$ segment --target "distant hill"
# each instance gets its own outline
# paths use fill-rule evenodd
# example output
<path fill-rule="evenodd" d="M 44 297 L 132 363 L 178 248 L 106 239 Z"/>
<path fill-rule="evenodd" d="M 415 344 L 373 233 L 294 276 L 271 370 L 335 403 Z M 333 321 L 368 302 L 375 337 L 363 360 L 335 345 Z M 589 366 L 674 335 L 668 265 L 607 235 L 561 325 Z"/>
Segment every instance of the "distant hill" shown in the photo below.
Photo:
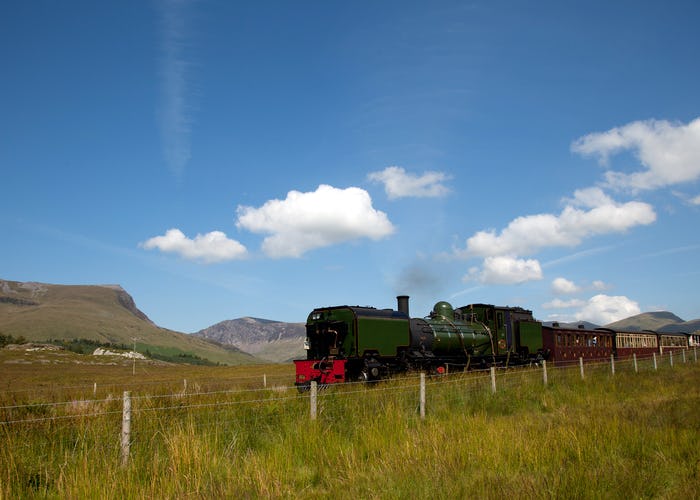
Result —
<path fill-rule="evenodd" d="M 666 325 L 658 330 L 662 332 L 676 333 L 680 332 L 691 333 L 698 331 L 700 331 L 700 319 L 679 323 Z"/>
<path fill-rule="evenodd" d="M 256 318 L 246 317 L 238 319 L 226 320 L 192 334 L 197 336 L 218 342 L 222 344 L 234 346 L 259 358 L 274 362 L 288 362 L 293 359 L 305 357 L 303 346 L 305 335 L 305 323 L 288 323 Z"/>
<path fill-rule="evenodd" d="M 700 330 L 700 320 L 684 321 L 673 313 L 666 311 L 660 311 L 656 312 L 649 312 L 640 314 L 618 321 L 603 326 L 614 330 L 633 331 L 651 330 L 653 331 L 673 333 L 682 332 L 691 333 Z M 600 326 L 586 321 L 578 321 L 569 323 L 559 323 L 560 326 L 570 328 L 578 328 L 581 324 L 587 329 L 594 329 Z M 552 326 L 553 322 L 543 322 L 544 325 Z"/>
<path fill-rule="evenodd" d="M 0 280 L 0 334 L 23 337 L 29 341 L 40 342 L 55 339 L 60 340 L 85 339 L 118 345 L 132 346 L 135 338 L 137 351 L 143 352 L 147 350 L 154 354 L 174 357 L 192 355 L 223 364 L 244 364 L 257 362 L 256 358 L 233 347 L 217 345 L 202 338 L 158 327 L 141 311 L 137 308 L 132 297 L 119 285 L 59 285 L 31 282 L 20 282 Z"/>
<path fill-rule="evenodd" d="M 666 332 L 675 331 L 691 332 L 698 329 L 697 325 L 700 321 L 690 322 L 686 322 L 671 312 L 662 311 L 650 312 L 640 314 L 606 325 L 607 328 L 632 331 L 650 330 Z M 694 329 L 691 323 L 696 323 Z"/>

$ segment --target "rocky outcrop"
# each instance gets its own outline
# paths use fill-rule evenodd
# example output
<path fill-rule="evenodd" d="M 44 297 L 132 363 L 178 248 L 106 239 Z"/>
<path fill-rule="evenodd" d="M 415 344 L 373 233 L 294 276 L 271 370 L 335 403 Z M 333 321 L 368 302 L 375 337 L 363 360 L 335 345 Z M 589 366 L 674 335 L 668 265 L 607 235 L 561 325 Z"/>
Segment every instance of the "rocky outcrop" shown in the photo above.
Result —
<path fill-rule="evenodd" d="M 305 337 L 305 325 L 301 323 L 291 323 L 255 318 L 246 317 L 232 320 L 226 320 L 192 334 L 225 345 L 232 345 L 246 352 L 267 360 L 277 362 L 285 362 L 304 355 L 303 344 Z"/>
<path fill-rule="evenodd" d="M 118 356 L 130 359 L 135 359 L 144 360 L 148 358 L 142 354 L 137 352 L 131 351 L 120 351 L 122 352 L 113 351 L 103 348 L 96 348 L 92 354 L 94 356 Z"/>
<path fill-rule="evenodd" d="M 125 308 L 137 317 L 152 324 L 154 324 L 147 315 L 140 310 L 136 307 L 135 302 L 132 296 L 122 288 L 119 286 L 116 287 L 117 298 L 118 302 Z"/>

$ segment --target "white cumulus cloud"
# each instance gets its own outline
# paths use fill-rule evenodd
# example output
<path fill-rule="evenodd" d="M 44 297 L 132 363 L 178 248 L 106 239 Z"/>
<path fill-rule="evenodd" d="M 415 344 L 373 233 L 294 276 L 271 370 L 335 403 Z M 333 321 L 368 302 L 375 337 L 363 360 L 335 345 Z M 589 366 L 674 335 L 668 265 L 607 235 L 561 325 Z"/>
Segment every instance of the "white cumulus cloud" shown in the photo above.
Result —
<path fill-rule="evenodd" d="M 274 258 L 299 257 L 309 250 L 361 238 L 380 239 L 391 234 L 396 230 L 385 213 L 373 208 L 371 198 L 365 190 L 354 187 L 340 189 L 327 185 L 320 185 L 315 192 L 290 191 L 284 200 L 275 199 L 268 201 L 258 208 L 240 205 L 237 209 L 237 227 L 256 233 L 271 234 L 264 239 L 262 247 L 266 255 Z"/>
<path fill-rule="evenodd" d="M 404 168 L 396 166 L 390 166 L 381 171 L 369 173 L 367 178 L 371 181 L 383 183 L 385 191 L 389 199 L 395 199 L 405 197 L 438 197 L 445 196 L 450 190 L 441 183 L 449 179 L 449 176 L 441 172 L 433 171 L 428 171 L 419 176 L 413 174 L 407 173 Z"/>
<path fill-rule="evenodd" d="M 582 289 L 573 282 L 562 277 L 557 277 L 552 282 L 552 290 L 555 294 L 560 295 L 566 295 L 578 293 Z"/>
<path fill-rule="evenodd" d="M 495 256 L 485 258 L 481 269 L 475 267 L 470 269 L 468 274 L 462 280 L 467 281 L 475 280 L 483 284 L 517 284 L 542 279 L 542 271 L 539 261 L 532 259 L 520 259 L 508 256 Z"/>
<path fill-rule="evenodd" d="M 542 305 L 543 309 L 560 309 L 577 308 L 582 307 L 587 304 L 584 300 L 578 299 L 563 300 L 561 299 L 553 299 L 553 300 Z"/>
<path fill-rule="evenodd" d="M 595 290 L 601 291 L 605 290 L 609 288 L 609 285 L 607 284 L 601 280 L 594 280 L 592 283 L 592 288 Z"/>
<path fill-rule="evenodd" d="M 633 151 L 641 164 L 641 169 L 631 173 L 627 173 L 610 170 L 604 176 L 611 187 L 638 190 L 647 190 L 694 181 L 700 178 L 700 117 L 687 124 L 673 123 L 662 120 L 637 121 L 603 132 L 589 134 L 574 141 L 571 147 L 572 151 L 588 156 L 597 156 L 601 165 L 608 165 L 610 156 L 625 151 Z"/>
<path fill-rule="evenodd" d="M 598 294 L 588 300 L 587 304 L 582 307 L 580 311 L 575 314 L 575 319 L 579 321 L 583 320 L 592 322 L 597 324 L 604 325 L 639 314 L 641 311 L 638 303 L 624 296 L 610 296 L 603 294 Z"/>
<path fill-rule="evenodd" d="M 466 250 L 459 250 L 454 253 L 462 257 L 506 255 L 529 255 L 547 247 L 562 246 L 574 247 L 580 244 L 584 238 L 609 233 L 622 232 L 634 226 L 650 224 L 656 220 L 656 215 L 652 206 L 646 203 L 633 201 L 625 203 L 617 203 L 607 196 L 598 187 L 578 191 L 559 215 L 549 214 L 539 214 L 519 217 L 510 222 L 507 227 L 497 234 L 495 230 L 481 231 L 467 239 Z"/>
<path fill-rule="evenodd" d="M 139 245 L 146 249 L 158 249 L 163 252 L 174 253 L 179 255 L 186 259 L 202 261 L 206 263 L 212 263 L 244 258 L 247 254 L 246 248 L 239 242 L 228 238 L 224 232 L 214 231 L 204 234 L 199 234 L 193 239 L 186 237 L 184 233 L 177 228 L 167 230 L 164 235 L 151 238 Z"/>

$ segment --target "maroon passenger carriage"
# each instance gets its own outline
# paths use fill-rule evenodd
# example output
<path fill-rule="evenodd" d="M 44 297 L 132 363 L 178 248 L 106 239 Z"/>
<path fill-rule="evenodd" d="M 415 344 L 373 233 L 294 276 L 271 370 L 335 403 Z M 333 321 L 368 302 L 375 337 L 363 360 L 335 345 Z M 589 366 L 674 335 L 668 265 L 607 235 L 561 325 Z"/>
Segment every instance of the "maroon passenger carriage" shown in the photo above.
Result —
<path fill-rule="evenodd" d="M 671 333 L 655 332 L 650 330 L 638 331 L 623 331 L 606 328 L 586 329 L 581 324 L 578 328 L 560 327 L 556 322 L 551 326 L 542 326 L 543 348 L 550 353 L 550 359 L 556 364 L 571 364 L 577 362 L 582 358 L 586 362 L 608 360 L 611 355 L 620 360 L 632 358 L 635 354 L 639 358 L 651 358 L 654 354 L 661 355 L 694 347 L 698 340 L 692 335 L 684 333 Z"/>
<path fill-rule="evenodd" d="M 551 326 L 542 326 L 543 349 L 550 351 L 550 359 L 558 365 L 577 363 L 581 357 L 586 362 L 609 359 L 611 354 L 614 354 L 614 340 L 615 334 L 611 331 L 592 330 L 584 329 L 582 324 L 578 328 L 562 327 L 556 322 Z"/>
<path fill-rule="evenodd" d="M 654 353 L 659 354 L 659 334 L 649 330 L 632 332 L 630 331 L 617 331 L 610 329 L 600 328 L 597 330 L 604 330 L 615 334 L 615 350 L 616 358 L 621 359 L 631 358 L 635 355 L 640 358 L 652 357 Z"/>
<path fill-rule="evenodd" d="M 659 353 L 662 354 L 672 352 L 685 350 L 689 348 L 692 337 L 686 333 L 670 333 L 658 332 Z"/>

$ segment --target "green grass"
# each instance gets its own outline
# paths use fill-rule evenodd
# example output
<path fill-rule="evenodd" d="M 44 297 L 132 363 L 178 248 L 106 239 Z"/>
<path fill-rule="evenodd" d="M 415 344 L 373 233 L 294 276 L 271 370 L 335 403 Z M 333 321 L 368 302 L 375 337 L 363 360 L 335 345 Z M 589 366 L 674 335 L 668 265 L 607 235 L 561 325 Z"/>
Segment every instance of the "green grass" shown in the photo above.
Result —
<path fill-rule="evenodd" d="M 211 497 L 274 498 L 696 498 L 700 497 L 700 364 L 690 361 L 671 368 L 664 364 L 655 372 L 646 361 L 636 374 L 629 364 L 618 363 L 613 377 L 608 365 L 586 366 L 586 378 L 582 381 L 577 368 L 549 370 L 549 384 L 545 387 L 539 370 L 515 370 L 497 374 L 497 393 L 492 395 L 489 374 L 457 374 L 427 381 L 426 419 L 420 419 L 418 379 L 415 375 L 369 386 L 351 384 L 319 391 L 318 419 L 309 419 L 309 396 L 289 387 L 294 373 L 290 366 L 268 365 L 233 369 L 228 367 L 178 367 L 164 373 L 142 365 L 139 380 L 127 386 L 133 393 L 132 444 L 128 466 L 120 467 L 121 392 L 99 393 L 98 401 L 89 401 L 90 388 L 72 389 L 28 384 L 19 392 L 5 392 L 1 404 L 32 404 L 0 411 L 0 420 L 36 418 L 40 421 L 0 425 L 0 497 L 94 498 L 98 497 L 153 498 Z M 41 397 L 65 402 L 68 393 L 74 398 L 70 404 L 43 406 Z M 117 382 L 130 380 L 121 367 L 110 367 Z M 182 378 L 188 379 L 188 391 L 198 390 L 201 394 L 183 394 Z M 262 374 L 267 375 L 268 387 L 262 388 Z M 83 373 L 86 378 L 95 378 L 97 372 Z"/>

